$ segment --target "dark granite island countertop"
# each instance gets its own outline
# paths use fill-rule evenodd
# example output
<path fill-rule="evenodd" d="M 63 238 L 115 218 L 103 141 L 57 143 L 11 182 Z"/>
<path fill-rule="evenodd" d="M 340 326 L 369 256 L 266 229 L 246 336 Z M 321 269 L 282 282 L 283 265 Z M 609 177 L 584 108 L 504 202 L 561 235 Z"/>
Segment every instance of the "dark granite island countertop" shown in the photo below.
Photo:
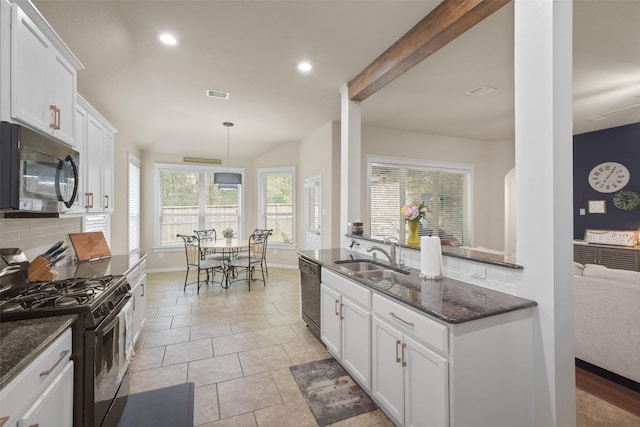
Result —
<path fill-rule="evenodd" d="M 4 388 L 8 383 L 32 361 L 52 342 L 69 327 L 73 324 L 77 317 L 76 315 L 63 315 L 51 317 L 4 322 L 0 322 L 0 389 Z"/>
<path fill-rule="evenodd" d="M 438 280 L 424 280 L 418 276 L 419 270 L 407 267 L 402 269 L 410 274 L 395 274 L 392 278 L 369 279 L 335 262 L 339 260 L 371 260 L 373 259 L 360 253 L 344 249 L 322 249 L 320 250 L 298 251 L 299 255 L 314 260 L 323 266 L 347 277 L 380 293 L 388 296 L 447 323 L 456 324 L 470 321 L 508 312 L 536 306 L 536 302 L 502 292 L 445 277 Z M 379 258 L 376 262 L 383 263 Z"/>

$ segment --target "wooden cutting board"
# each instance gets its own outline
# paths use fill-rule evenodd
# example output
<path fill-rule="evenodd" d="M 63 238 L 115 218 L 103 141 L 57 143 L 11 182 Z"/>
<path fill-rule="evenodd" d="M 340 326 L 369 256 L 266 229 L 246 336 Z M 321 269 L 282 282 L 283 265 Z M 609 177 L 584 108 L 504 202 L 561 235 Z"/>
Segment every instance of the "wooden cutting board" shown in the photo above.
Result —
<path fill-rule="evenodd" d="M 112 256 L 109 248 L 102 232 L 87 232 L 85 233 L 70 233 L 69 236 L 77 257 L 79 261 L 85 261 L 93 259 L 97 259 Z"/>

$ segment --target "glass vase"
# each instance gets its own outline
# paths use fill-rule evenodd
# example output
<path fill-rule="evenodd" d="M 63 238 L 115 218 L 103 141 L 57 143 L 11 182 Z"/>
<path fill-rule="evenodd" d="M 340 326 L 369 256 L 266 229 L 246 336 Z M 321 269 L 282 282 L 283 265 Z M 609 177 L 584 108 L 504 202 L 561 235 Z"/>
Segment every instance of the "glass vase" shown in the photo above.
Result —
<path fill-rule="evenodd" d="M 419 241 L 419 237 L 418 233 L 419 223 L 418 221 L 409 221 L 408 224 L 409 229 L 409 233 L 408 237 L 407 244 L 411 246 L 419 246 L 420 242 Z"/>

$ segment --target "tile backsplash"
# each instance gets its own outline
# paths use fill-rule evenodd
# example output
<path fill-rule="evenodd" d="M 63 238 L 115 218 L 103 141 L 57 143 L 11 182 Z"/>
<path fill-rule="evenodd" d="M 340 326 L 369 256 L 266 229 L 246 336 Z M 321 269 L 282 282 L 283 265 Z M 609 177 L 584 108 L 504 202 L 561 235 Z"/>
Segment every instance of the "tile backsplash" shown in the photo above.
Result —
<path fill-rule="evenodd" d="M 43 218 L 33 219 L 11 218 L 0 218 L 0 248 L 21 248 L 31 262 L 37 255 L 43 254 L 50 246 L 62 239 L 69 248 L 65 253 L 67 255 L 61 264 L 65 264 L 71 261 L 74 252 L 71 246 L 68 234 L 82 232 L 82 217 L 73 217 L 71 218 Z"/>

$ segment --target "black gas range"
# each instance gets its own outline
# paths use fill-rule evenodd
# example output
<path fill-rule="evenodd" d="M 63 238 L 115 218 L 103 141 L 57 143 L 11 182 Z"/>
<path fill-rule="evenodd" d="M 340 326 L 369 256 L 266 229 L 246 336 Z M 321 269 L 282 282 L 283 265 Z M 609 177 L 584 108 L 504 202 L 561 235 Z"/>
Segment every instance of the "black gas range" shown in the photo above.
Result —
<path fill-rule="evenodd" d="M 72 278 L 45 282 L 27 283 L 20 287 L 13 288 L 11 292 L 5 292 L 0 299 L 0 317 L 3 321 L 20 320 L 70 314 L 79 314 L 84 328 L 95 328 L 111 313 L 121 300 L 128 295 L 130 288 L 124 276 L 108 275 L 108 276 L 85 278 Z"/>
<path fill-rule="evenodd" d="M 27 281 L 3 287 L 0 296 L 0 321 L 5 322 L 62 315 L 77 314 L 78 318 L 72 327 L 73 344 L 71 358 L 74 362 L 74 427 L 95 427 L 116 425 L 119 417 L 117 397 L 128 395 L 128 366 L 132 353 L 133 343 L 126 317 L 131 310 L 130 287 L 124 275 L 106 275 L 97 277 L 77 277 L 66 279 L 31 283 Z"/>

